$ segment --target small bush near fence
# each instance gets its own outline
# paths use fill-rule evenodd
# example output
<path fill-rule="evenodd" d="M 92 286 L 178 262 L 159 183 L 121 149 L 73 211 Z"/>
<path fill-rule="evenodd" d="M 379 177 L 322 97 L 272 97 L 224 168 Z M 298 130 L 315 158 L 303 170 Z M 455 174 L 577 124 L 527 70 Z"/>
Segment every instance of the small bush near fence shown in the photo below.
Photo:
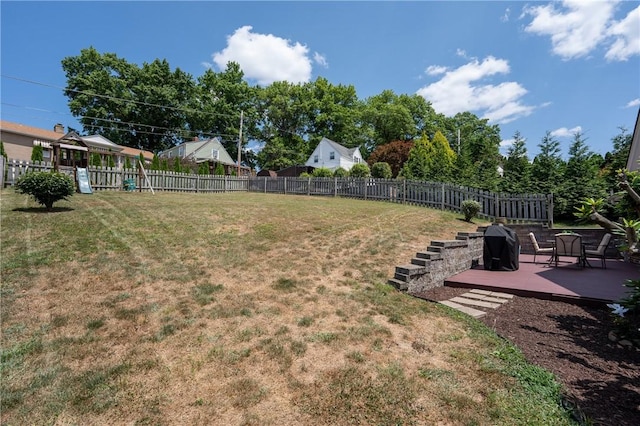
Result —
<path fill-rule="evenodd" d="M 465 221 L 470 222 L 479 213 L 481 208 L 480 203 L 474 200 L 464 200 L 461 205 L 461 209 L 464 216 Z"/>

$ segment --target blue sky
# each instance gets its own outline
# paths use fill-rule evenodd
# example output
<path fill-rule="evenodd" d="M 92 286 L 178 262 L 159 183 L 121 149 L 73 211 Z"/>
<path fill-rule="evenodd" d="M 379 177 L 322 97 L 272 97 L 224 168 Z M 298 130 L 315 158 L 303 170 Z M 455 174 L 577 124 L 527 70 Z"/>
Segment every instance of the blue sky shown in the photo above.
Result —
<path fill-rule="evenodd" d="M 574 132 L 581 131 L 592 151 L 603 154 L 612 149 L 611 140 L 623 125 L 631 133 L 640 107 L 640 1 L 572 1 L 554 2 L 451 1 L 303 2 L 142 2 L 15 2 L 3 0 L 0 4 L 1 22 L 1 119 L 49 129 L 56 123 L 82 128 L 69 112 L 62 88 L 67 84 L 60 64 L 63 57 L 79 55 L 81 49 L 92 46 L 101 53 L 114 53 L 132 63 L 151 62 L 157 58 L 167 60 L 172 68 L 179 68 L 198 78 L 209 66 L 219 72 L 230 59 L 239 62 L 250 84 L 267 84 L 278 79 L 302 83 L 322 76 L 334 84 L 353 85 L 362 100 L 388 89 L 398 94 L 419 94 L 431 102 L 436 111 L 449 116 L 467 110 L 500 126 L 504 147 L 518 130 L 526 140 L 530 158 L 536 155 L 541 138 L 550 130 L 560 142 L 565 157 Z"/>

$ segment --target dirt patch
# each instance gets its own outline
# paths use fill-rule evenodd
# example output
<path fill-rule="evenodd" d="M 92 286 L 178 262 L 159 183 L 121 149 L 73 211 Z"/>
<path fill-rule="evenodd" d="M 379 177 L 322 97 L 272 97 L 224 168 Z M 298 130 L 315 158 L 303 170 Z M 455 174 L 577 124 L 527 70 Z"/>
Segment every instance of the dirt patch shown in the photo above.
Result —
<path fill-rule="evenodd" d="M 614 328 L 607 308 L 581 306 L 560 302 L 521 297 L 514 297 L 514 299 L 479 320 L 519 347 L 529 361 L 554 373 L 565 388 L 567 399 L 566 404 L 577 407 L 588 419 L 587 425 L 640 425 L 640 350 L 623 348 L 609 340 L 608 334 Z M 441 287 L 419 294 L 420 297 L 436 301 L 441 301 L 466 293 L 467 289 Z"/>

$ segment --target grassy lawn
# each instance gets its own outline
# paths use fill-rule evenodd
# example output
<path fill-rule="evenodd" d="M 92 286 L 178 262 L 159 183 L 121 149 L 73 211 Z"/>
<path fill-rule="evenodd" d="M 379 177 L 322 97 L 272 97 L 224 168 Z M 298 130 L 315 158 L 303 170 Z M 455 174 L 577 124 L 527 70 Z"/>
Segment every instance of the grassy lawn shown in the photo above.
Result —
<path fill-rule="evenodd" d="M 405 263 L 433 239 L 452 239 L 457 231 L 474 231 L 477 225 L 465 223 L 456 215 L 423 208 L 347 199 L 238 193 L 213 195 L 170 193 L 148 194 L 113 192 L 79 195 L 54 206 L 55 212 L 46 214 L 33 201 L 6 188 L 1 194 L 1 214 L 2 424 L 71 424 L 370 425 L 421 424 L 466 425 L 561 425 L 570 423 L 558 405 L 559 387 L 550 374 L 525 362 L 518 350 L 479 323 L 450 310 L 401 293 L 386 284 L 396 265 Z"/>

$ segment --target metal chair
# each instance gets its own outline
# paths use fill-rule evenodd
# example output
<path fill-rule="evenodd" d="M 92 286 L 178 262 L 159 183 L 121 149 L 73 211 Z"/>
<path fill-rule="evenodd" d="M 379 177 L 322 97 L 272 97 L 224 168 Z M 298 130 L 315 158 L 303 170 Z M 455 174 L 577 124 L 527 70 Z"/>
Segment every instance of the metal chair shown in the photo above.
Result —
<path fill-rule="evenodd" d="M 586 265 L 582 243 L 582 236 L 577 234 L 565 233 L 555 234 L 555 250 L 554 255 L 556 268 L 558 265 L 559 256 L 576 257 L 579 265 L 582 267 Z"/>
<path fill-rule="evenodd" d="M 534 252 L 534 263 L 536 263 L 536 256 L 539 254 L 548 254 L 551 256 L 553 255 L 554 249 L 553 247 L 547 248 L 540 248 L 540 247 L 536 238 L 533 232 L 529 232 L 529 237 L 533 246 Z"/>
<path fill-rule="evenodd" d="M 612 237 L 612 234 L 608 233 L 603 236 L 601 241 L 596 250 L 585 249 L 584 252 L 586 258 L 597 258 L 601 259 L 603 269 L 606 269 L 606 251 Z"/>

